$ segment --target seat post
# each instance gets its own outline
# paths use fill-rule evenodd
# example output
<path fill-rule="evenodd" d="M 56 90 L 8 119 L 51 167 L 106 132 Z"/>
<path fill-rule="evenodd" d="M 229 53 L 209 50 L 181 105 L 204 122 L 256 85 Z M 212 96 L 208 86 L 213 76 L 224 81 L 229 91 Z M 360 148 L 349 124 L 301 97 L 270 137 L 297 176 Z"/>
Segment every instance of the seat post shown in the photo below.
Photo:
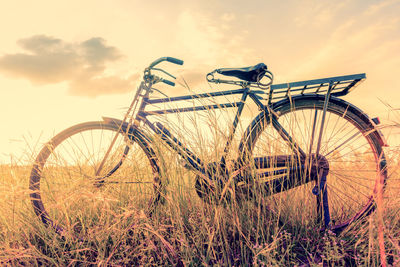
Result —
<path fill-rule="evenodd" d="M 222 163 L 225 167 L 226 161 L 226 157 L 228 153 L 229 149 L 231 143 L 237 127 L 240 117 L 244 107 L 245 102 L 247 98 L 249 90 L 250 90 L 249 87 L 246 87 L 245 90 L 242 95 L 241 99 L 240 104 L 238 107 L 238 109 L 231 127 L 229 136 L 225 146 L 223 154 L 221 158 L 221 165 Z"/>

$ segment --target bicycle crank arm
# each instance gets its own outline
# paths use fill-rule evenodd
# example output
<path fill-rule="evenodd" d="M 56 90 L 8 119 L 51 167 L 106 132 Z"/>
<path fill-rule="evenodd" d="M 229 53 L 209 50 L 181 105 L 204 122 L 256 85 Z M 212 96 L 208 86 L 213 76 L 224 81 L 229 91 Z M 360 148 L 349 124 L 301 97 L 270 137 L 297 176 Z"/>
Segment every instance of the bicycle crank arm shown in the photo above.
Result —
<path fill-rule="evenodd" d="M 315 181 L 317 177 L 317 173 L 312 171 L 308 175 L 304 170 L 303 165 L 299 168 L 293 168 L 277 170 L 267 171 L 256 175 L 258 176 L 254 178 L 256 183 L 261 184 L 265 190 L 266 195 L 270 195 L 286 191 L 310 182 Z"/>
<path fill-rule="evenodd" d="M 257 157 L 253 158 L 256 169 L 278 168 L 283 167 L 297 167 L 297 164 L 304 164 L 304 160 L 302 160 L 298 157 L 291 156 L 287 155 L 276 155 L 278 156 L 273 156 Z"/>

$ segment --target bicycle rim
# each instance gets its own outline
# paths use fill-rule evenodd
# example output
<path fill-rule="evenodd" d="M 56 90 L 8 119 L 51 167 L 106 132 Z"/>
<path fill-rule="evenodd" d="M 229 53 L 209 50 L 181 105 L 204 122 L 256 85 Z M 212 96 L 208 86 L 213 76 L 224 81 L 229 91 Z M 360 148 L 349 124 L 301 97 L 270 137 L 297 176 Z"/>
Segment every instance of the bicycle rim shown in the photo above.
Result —
<path fill-rule="evenodd" d="M 56 135 L 40 152 L 34 164 L 31 174 L 30 181 L 31 197 L 35 212 L 46 225 L 50 225 L 60 233 L 65 234 L 72 231 L 73 235 L 88 233 L 91 228 L 107 226 L 142 211 L 146 214 L 150 213 L 159 197 L 160 182 L 156 157 L 152 155 L 152 151 L 143 140 L 137 139 L 133 142 L 119 134 L 102 168 L 98 171 L 99 166 L 118 130 L 117 126 L 101 122 L 89 122 L 74 126 Z M 126 148 L 129 143 L 129 151 L 122 164 L 114 173 L 110 173 L 120 162 Z M 100 184 L 96 184 L 100 180 L 104 181 Z"/>

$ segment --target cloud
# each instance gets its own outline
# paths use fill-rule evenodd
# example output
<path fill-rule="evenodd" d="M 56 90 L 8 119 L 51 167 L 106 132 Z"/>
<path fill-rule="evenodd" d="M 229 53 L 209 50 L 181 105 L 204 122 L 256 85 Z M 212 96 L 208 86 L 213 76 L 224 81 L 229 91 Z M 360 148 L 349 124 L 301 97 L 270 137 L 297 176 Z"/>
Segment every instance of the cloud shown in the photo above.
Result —
<path fill-rule="evenodd" d="M 176 38 L 179 42 L 179 46 L 187 53 L 196 60 L 205 66 L 210 65 L 216 66 L 220 64 L 230 66 L 241 65 L 246 63 L 250 55 L 253 51 L 246 45 L 246 34 L 242 31 L 237 31 L 231 26 L 237 21 L 236 16 L 232 13 L 226 13 L 222 15 L 215 15 L 197 11 L 189 10 L 183 10 L 177 19 Z"/>
<path fill-rule="evenodd" d="M 386 0 L 388 1 L 384 1 L 378 2 L 369 6 L 367 10 L 366 9 L 365 14 L 369 15 L 373 15 L 379 12 L 388 7 L 392 7 L 392 8 L 396 5 L 400 4 L 400 1 L 398 0 Z"/>
<path fill-rule="evenodd" d="M 297 9 L 296 15 L 294 16 L 294 20 L 298 27 L 324 28 L 342 16 L 342 14 L 345 10 L 350 8 L 350 0 L 340 1 L 321 1 L 308 0 L 301 2 L 301 5 L 295 4 L 294 5 L 293 9 Z"/>
<path fill-rule="evenodd" d="M 94 77 L 90 76 L 83 75 L 75 79 L 70 82 L 70 93 L 74 95 L 91 96 L 103 95 L 107 94 L 132 91 L 133 86 L 132 83 L 138 79 L 140 75 L 135 73 L 127 78 L 122 78 L 115 76 Z"/>
<path fill-rule="evenodd" d="M 7 54 L 0 57 L 0 71 L 14 77 L 26 79 L 35 84 L 51 84 L 65 82 L 69 85 L 69 93 L 74 95 L 91 96 L 91 97 L 106 94 L 121 93 L 129 91 L 132 87 L 132 82 L 138 78 L 137 76 L 132 76 L 125 78 L 113 75 L 107 75 L 107 65 L 117 61 L 123 57 L 117 48 L 107 45 L 105 40 L 99 37 L 95 37 L 79 43 L 70 43 L 54 37 L 43 35 L 36 35 L 31 37 L 18 40 L 17 43 L 24 51 L 23 53 Z"/>
<path fill-rule="evenodd" d="M 314 49 L 313 55 L 292 73 L 301 76 L 308 74 L 317 74 L 326 72 L 330 70 L 335 72 L 339 70 L 344 72 L 353 70 L 362 71 L 376 69 L 384 65 L 390 69 L 396 69 L 400 59 L 397 55 L 398 46 L 400 43 L 400 37 L 392 34 L 400 27 L 400 20 L 389 16 L 383 19 L 375 21 L 371 20 L 369 16 L 360 16 L 356 19 L 350 19 L 343 22 L 328 36 L 326 41 L 321 47 Z M 387 66 L 390 60 L 393 64 L 391 67 Z"/>

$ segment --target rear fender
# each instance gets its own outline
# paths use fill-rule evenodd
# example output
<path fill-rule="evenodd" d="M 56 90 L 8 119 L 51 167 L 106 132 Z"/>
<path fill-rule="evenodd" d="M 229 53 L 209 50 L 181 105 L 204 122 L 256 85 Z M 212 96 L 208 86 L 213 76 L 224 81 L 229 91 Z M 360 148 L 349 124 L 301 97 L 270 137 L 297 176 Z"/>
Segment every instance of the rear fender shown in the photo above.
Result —
<path fill-rule="evenodd" d="M 265 110 L 261 111 L 254 119 L 250 124 L 244 133 L 242 137 L 241 141 L 239 145 L 239 155 L 242 155 L 240 160 L 245 160 L 252 154 L 252 150 L 254 143 L 258 137 L 258 136 L 271 121 L 271 114 L 266 106 Z M 376 135 L 378 141 L 381 146 L 388 146 L 383 135 L 376 125 L 368 115 L 358 108 L 352 104 L 342 99 L 332 96 L 331 95 L 329 102 L 339 106 L 341 106 L 348 110 L 350 110 L 355 114 L 362 119 L 362 120 L 367 126 L 371 130 L 364 134 L 371 134 Z M 325 95 L 309 94 L 311 95 L 303 95 L 297 96 L 290 98 L 283 99 L 271 105 L 271 109 L 279 115 L 277 111 L 278 111 L 280 107 L 291 103 L 302 98 L 311 101 L 315 100 L 316 101 L 325 99 Z"/>
<path fill-rule="evenodd" d="M 380 137 L 380 145 L 384 147 L 388 147 L 389 146 L 386 139 L 383 134 L 379 128 L 378 124 L 380 124 L 375 122 L 374 121 L 374 120 L 370 118 L 369 117 L 370 121 L 370 122 L 373 126 L 374 124 L 374 131 L 376 131 L 376 132 Z"/>

